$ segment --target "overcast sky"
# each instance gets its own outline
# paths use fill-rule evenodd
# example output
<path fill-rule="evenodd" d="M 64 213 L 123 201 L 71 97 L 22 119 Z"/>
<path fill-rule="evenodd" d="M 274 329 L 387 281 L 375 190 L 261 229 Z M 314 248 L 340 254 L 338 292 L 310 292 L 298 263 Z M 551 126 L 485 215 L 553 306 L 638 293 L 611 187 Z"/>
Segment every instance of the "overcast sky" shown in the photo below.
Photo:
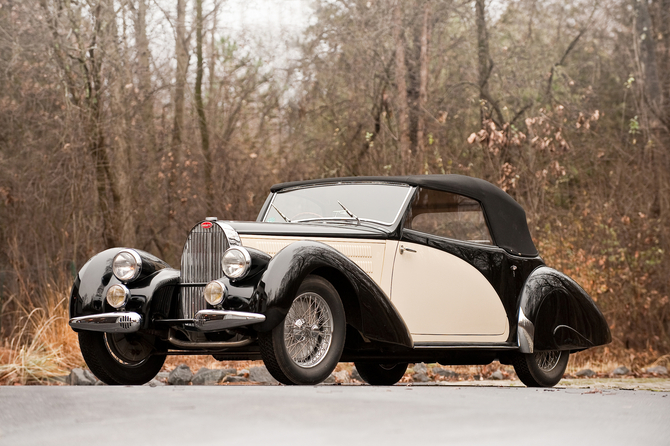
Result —
<path fill-rule="evenodd" d="M 268 32 L 275 33 L 282 31 L 299 32 L 308 24 L 311 13 L 311 0 L 226 0 L 222 5 L 222 13 L 220 18 L 222 26 L 232 31 L 252 30 L 261 34 Z"/>

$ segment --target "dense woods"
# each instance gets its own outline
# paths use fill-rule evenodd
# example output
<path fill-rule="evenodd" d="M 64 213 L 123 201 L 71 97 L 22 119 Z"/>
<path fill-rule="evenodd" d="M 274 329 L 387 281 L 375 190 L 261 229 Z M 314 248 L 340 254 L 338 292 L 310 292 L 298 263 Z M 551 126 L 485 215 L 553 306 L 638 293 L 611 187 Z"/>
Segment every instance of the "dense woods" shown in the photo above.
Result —
<path fill-rule="evenodd" d="M 153 253 L 177 267 L 186 232 L 198 221 L 211 214 L 221 219 L 254 219 L 273 182 L 332 176 L 456 173 L 484 178 L 502 187 L 525 207 L 536 244 L 546 262 L 576 278 L 597 302 L 612 326 L 613 344 L 594 353 L 603 357 L 656 359 L 670 351 L 670 0 L 513 0 L 498 2 L 479 0 L 315 0 L 309 27 L 285 45 L 296 58 L 266 52 L 261 45 L 242 44 L 220 24 L 225 10 L 219 0 L 0 0 L 0 343 L 16 339 L 18 326 L 34 308 L 65 307 L 73 276 L 92 254 L 111 246 L 133 246 Z"/>

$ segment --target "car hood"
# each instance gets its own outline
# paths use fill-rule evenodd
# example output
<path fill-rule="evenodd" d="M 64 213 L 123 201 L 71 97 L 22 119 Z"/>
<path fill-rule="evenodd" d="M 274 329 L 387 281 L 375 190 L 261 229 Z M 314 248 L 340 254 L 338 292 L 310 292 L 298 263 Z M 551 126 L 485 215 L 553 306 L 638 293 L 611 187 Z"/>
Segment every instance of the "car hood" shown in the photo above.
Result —
<path fill-rule="evenodd" d="M 350 223 L 281 223 L 251 222 L 230 221 L 226 223 L 232 227 L 241 235 L 261 235 L 284 236 L 308 236 L 327 237 L 350 238 L 364 238 L 385 239 L 389 237 L 390 233 L 377 226 L 373 227 L 358 225 L 354 222 Z"/>

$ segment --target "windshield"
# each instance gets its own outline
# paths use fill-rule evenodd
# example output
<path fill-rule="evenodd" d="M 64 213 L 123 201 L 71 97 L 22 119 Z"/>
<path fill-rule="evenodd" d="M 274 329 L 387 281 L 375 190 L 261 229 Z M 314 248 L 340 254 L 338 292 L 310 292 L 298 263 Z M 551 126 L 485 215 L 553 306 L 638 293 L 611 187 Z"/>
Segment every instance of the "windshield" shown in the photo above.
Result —
<path fill-rule="evenodd" d="M 284 222 L 285 218 L 292 222 L 301 221 L 356 220 L 377 222 L 385 225 L 389 225 L 395 222 L 403 208 L 404 203 L 413 189 L 407 185 L 376 183 L 355 183 L 342 184 L 333 184 L 300 188 L 277 192 L 273 198 L 271 205 L 265 215 L 263 221 L 268 222 Z"/>

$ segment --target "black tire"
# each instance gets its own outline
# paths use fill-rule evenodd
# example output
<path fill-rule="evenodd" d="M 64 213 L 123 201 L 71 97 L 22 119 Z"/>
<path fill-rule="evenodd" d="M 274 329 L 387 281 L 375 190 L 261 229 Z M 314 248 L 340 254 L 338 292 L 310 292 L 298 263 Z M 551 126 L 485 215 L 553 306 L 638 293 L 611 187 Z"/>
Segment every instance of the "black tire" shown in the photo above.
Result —
<path fill-rule="evenodd" d="M 355 362 L 355 367 L 362 379 L 370 385 L 383 386 L 387 386 L 395 384 L 402 378 L 406 371 L 409 363 L 387 364 L 381 364 L 365 362 Z"/>
<path fill-rule="evenodd" d="M 274 378 L 285 385 L 311 385 L 321 383 L 332 373 L 340 359 L 345 344 L 346 321 L 344 309 L 337 290 L 326 280 L 319 276 L 308 276 L 299 287 L 296 297 L 284 320 L 269 332 L 259 333 L 259 343 L 261 355 L 267 368 Z"/>
<path fill-rule="evenodd" d="M 511 359 L 516 373 L 520 380 L 528 387 L 552 387 L 560 381 L 566 369 L 569 359 L 569 351 L 543 351 L 530 354 L 520 354 L 516 355 Z"/>
<path fill-rule="evenodd" d="M 108 385 L 140 385 L 148 382 L 155 377 L 162 367 L 167 357 L 163 354 L 155 355 L 165 351 L 154 336 L 145 336 L 137 333 L 127 334 L 119 334 L 83 331 L 78 333 L 80 348 L 85 362 L 96 377 Z"/>

